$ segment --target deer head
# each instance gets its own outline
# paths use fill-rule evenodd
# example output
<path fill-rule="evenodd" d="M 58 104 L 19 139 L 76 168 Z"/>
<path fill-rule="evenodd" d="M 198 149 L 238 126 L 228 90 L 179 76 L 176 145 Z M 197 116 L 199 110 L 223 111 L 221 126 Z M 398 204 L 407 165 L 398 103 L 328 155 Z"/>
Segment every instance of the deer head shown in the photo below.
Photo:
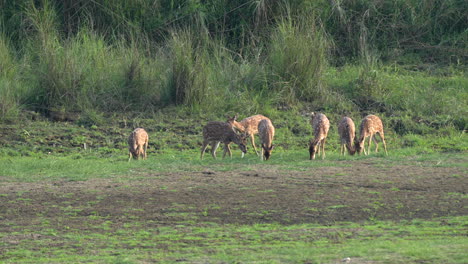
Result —
<path fill-rule="evenodd" d="M 352 154 L 356 153 L 361 154 L 363 150 L 364 146 L 363 142 L 364 144 L 363 140 L 361 145 L 361 142 L 359 140 L 355 139 L 354 144 L 354 153 Z"/>
<path fill-rule="evenodd" d="M 274 145 L 272 145 L 269 147 L 268 147 L 264 144 L 262 144 L 262 147 L 264 151 L 264 156 L 265 160 L 269 160 L 269 159 L 271 155 L 271 153 L 274 147 Z"/>
<path fill-rule="evenodd" d="M 310 160 L 311 160 L 315 159 L 315 155 L 317 151 L 318 145 L 318 141 L 312 140 L 311 139 L 309 146 Z"/>
<path fill-rule="evenodd" d="M 240 133 L 242 134 L 237 134 L 237 139 L 235 143 L 238 144 L 238 145 L 240 149 L 244 154 L 248 152 L 247 151 L 246 144 L 247 144 L 246 140 L 248 137 L 248 135 L 244 133 Z"/>

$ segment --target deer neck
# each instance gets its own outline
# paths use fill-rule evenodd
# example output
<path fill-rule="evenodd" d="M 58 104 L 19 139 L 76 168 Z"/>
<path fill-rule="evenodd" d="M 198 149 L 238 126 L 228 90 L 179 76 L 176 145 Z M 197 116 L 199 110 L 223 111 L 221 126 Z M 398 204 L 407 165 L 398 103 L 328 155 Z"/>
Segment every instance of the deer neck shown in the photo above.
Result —
<path fill-rule="evenodd" d="M 232 124 L 233 128 L 242 133 L 244 133 L 246 129 L 245 125 L 243 123 L 235 121 L 233 121 Z"/>

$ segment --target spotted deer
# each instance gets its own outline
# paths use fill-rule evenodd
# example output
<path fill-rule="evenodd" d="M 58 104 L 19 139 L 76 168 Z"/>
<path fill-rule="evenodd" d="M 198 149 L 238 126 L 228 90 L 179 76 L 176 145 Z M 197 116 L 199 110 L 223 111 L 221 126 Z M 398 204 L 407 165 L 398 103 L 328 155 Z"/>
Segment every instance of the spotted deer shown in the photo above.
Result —
<path fill-rule="evenodd" d="M 262 160 L 268 160 L 274 147 L 274 145 L 272 144 L 275 132 L 275 129 L 273 125 L 269 119 L 264 119 L 259 122 L 258 129 L 261 143 L 262 151 L 261 156 Z"/>
<path fill-rule="evenodd" d="M 383 126 L 382 122 L 380 118 L 374 115 L 367 115 L 362 121 L 360 127 L 360 135 L 359 139 L 355 143 L 356 151 L 361 154 L 363 150 L 365 155 L 370 154 L 371 143 L 372 139 L 376 145 L 375 152 L 378 152 L 378 143 L 375 137 L 375 134 L 378 133 L 382 141 L 386 155 L 388 155 L 386 147 L 386 143 L 384 137 L 384 133 Z M 370 137 L 368 141 L 368 150 L 366 153 L 365 146 L 365 138 Z"/>
<path fill-rule="evenodd" d="M 140 159 L 141 156 L 144 159 L 148 158 L 146 152 L 147 150 L 149 137 L 146 131 L 142 128 L 136 128 L 130 135 L 128 139 L 129 151 L 129 161 L 133 158 Z"/>
<path fill-rule="evenodd" d="M 223 159 L 227 152 L 232 159 L 232 154 L 229 146 L 231 142 L 233 142 L 238 145 L 242 152 L 246 153 L 245 139 L 245 135 L 243 134 L 240 135 L 235 132 L 230 124 L 226 122 L 213 121 L 207 123 L 203 128 L 203 144 L 201 150 L 201 154 L 200 158 L 203 159 L 204 153 L 209 143 L 211 147 L 211 153 L 214 159 L 216 159 L 216 151 L 220 143 L 224 143 L 224 148 Z"/>
<path fill-rule="evenodd" d="M 310 141 L 309 147 L 310 159 L 311 160 L 315 159 L 315 155 L 317 152 L 320 156 L 320 149 L 322 153 L 322 159 L 326 158 L 325 157 L 325 144 L 329 129 L 330 125 L 328 118 L 324 114 L 318 113 L 320 114 L 315 115 L 311 121 L 311 123 L 314 133 L 314 139 Z"/>
<path fill-rule="evenodd" d="M 339 123 L 338 126 L 338 130 L 340 138 L 340 144 L 341 148 L 340 151 L 341 155 L 345 156 L 345 151 L 347 148 L 349 155 L 354 155 L 356 151 L 355 146 L 354 148 L 355 132 L 355 125 L 352 119 L 348 117 L 343 117 Z"/>
<path fill-rule="evenodd" d="M 269 118 L 262 115 L 255 115 L 244 119 L 239 122 L 237 120 L 238 115 L 233 116 L 235 117 L 228 117 L 228 118 L 227 122 L 231 124 L 235 130 L 242 132 L 240 133 L 245 133 L 251 139 L 251 143 L 257 155 L 259 155 L 259 153 L 256 148 L 254 139 L 254 135 L 259 133 L 258 132 L 258 126 L 261 120 L 265 119 L 269 120 Z"/>

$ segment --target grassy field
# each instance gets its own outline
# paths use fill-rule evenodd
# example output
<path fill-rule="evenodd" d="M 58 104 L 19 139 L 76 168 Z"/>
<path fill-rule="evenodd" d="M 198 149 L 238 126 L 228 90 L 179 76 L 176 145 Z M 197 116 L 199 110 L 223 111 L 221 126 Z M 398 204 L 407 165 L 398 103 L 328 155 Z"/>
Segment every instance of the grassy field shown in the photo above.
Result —
<path fill-rule="evenodd" d="M 467 247 L 468 219 L 467 200 L 468 129 L 467 20 L 468 2 L 459 0 L 355 1 L 321 0 L 316 1 L 228 0 L 199 1 L 189 0 L 79 0 L 0 0 L 0 263 L 340 263 L 347 258 L 353 263 L 468 263 Z M 261 162 L 251 148 L 243 160 L 235 145 L 233 159 L 199 159 L 203 125 L 210 121 L 223 121 L 236 114 L 242 119 L 257 114 L 268 116 L 276 128 L 273 156 L 268 162 Z M 352 117 L 358 129 L 361 119 L 369 114 L 378 115 L 383 121 L 389 156 L 379 153 L 368 156 L 339 156 L 337 123 L 344 116 Z M 312 136 L 310 121 L 312 111 L 326 114 L 331 123 L 325 160 L 309 161 L 308 144 Z M 149 160 L 127 162 L 127 136 L 138 126 L 149 132 Z"/>
<path fill-rule="evenodd" d="M 127 162 L 124 154 L 106 158 L 87 155 L 77 158 L 74 154 L 62 156 L 46 155 L 39 157 L 1 157 L 0 162 L 0 209 L 2 221 L 0 227 L 1 261 L 5 263 L 58 263 L 85 262 L 108 263 L 176 263 L 341 263 L 343 258 L 351 257 L 351 263 L 466 263 L 467 224 L 466 203 L 467 171 L 468 157 L 465 152 L 448 153 L 414 154 L 421 151 L 409 148 L 390 152 L 388 158 L 379 153 L 369 156 L 342 157 L 330 150 L 326 160 L 309 161 L 307 150 L 275 151 L 270 162 L 262 162 L 251 154 L 242 160 L 236 151 L 232 160 L 199 160 L 197 151 L 173 151 L 163 154 L 152 154 L 147 161 Z"/>

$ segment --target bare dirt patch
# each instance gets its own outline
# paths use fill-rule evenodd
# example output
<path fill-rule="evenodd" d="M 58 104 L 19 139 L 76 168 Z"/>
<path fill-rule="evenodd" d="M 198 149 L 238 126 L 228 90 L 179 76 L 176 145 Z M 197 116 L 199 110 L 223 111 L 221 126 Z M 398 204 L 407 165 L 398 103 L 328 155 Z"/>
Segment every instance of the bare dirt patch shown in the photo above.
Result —
<path fill-rule="evenodd" d="M 468 188 L 468 179 L 465 168 L 450 167 L 396 166 L 383 166 L 364 161 L 357 161 L 350 167 L 321 167 L 306 171 L 290 171 L 271 166 L 263 166 L 247 171 L 239 170 L 223 172 L 208 169 L 190 172 L 140 174 L 134 179 L 96 179 L 78 182 L 4 183 L 0 187 L 0 216 L 3 230 L 24 227 L 34 230 L 35 226 L 43 226 L 44 222 L 57 228 L 93 229 L 93 225 L 107 220 L 115 229 L 121 225 L 135 221 L 156 225 L 175 225 L 188 222 L 193 223 L 210 222 L 244 224 L 277 222 L 283 224 L 311 223 L 330 224 L 342 221 L 392 220 L 421 218 L 426 219 L 437 217 L 467 214 L 466 192 Z M 10 241 L 20 241 L 21 237 L 10 237 Z"/>

